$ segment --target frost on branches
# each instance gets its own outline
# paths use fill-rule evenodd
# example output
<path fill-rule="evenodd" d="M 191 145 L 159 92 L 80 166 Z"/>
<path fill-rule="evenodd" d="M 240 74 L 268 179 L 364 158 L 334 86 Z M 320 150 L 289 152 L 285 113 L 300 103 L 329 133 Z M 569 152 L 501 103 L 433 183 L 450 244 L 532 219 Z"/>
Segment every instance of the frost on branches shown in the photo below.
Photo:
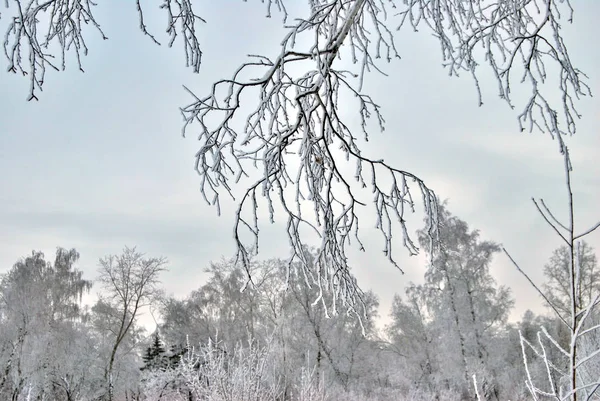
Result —
<path fill-rule="evenodd" d="M 158 370 L 151 370 L 145 374 L 144 396 L 149 400 L 169 399 L 174 400 L 202 399 L 219 400 L 275 400 L 281 394 L 277 382 L 270 380 L 269 347 L 259 347 L 250 340 L 246 348 L 239 343 L 234 349 L 228 350 L 226 346 L 214 342 L 209 339 L 206 344 L 202 344 L 198 347 L 187 344 L 187 349 L 175 366 Z"/>
<path fill-rule="evenodd" d="M 276 55 L 253 55 L 228 78 L 216 81 L 208 95 L 198 96 L 188 89 L 194 100 L 181 109 L 185 119 L 184 132 L 197 134 L 200 143 L 195 167 L 200 177 L 200 189 L 207 202 L 220 209 L 222 194 L 229 194 L 237 203 L 234 235 L 240 260 L 247 269 L 251 253 L 258 252 L 259 226 L 258 205 L 262 200 L 268 205 L 270 222 L 275 222 L 275 215 L 283 214 L 291 249 L 290 262 L 301 261 L 299 275 L 310 285 L 335 294 L 332 308 L 335 312 L 337 301 L 352 309 L 363 296 L 350 272 L 346 251 L 353 241 L 363 250 L 359 232 L 359 209 L 368 208 L 376 217 L 376 228 L 381 232 L 384 253 L 395 266 L 393 231 L 401 230 L 403 246 L 413 255 L 418 251 L 406 225 L 405 214 L 414 211 L 414 195 L 420 194 L 425 211 L 429 240 L 438 241 L 436 199 L 434 192 L 416 175 L 361 151 L 373 130 L 370 119 L 383 131 L 385 120 L 375 99 L 362 89 L 366 74 L 373 71 L 382 72 L 382 57 L 387 63 L 399 57 L 394 30 L 423 28 L 439 39 L 444 66 L 452 76 L 464 72 L 472 75 L 482 105 L 478 66 L 487 65 L 495 77 L 500 97 L 517 110 L 520 129 L 538 129 L 555 137 L 575 133 L 578 115 L 574 101 L 590 92 L 583 75 L 572 63 L 561 33 L 561 23 L 572 21 L 573 11 L 569 0 L 472 0 L 440 0 L 435 2 L 419 0 L 308 0 L 305 17 L 292 19 Z M 80 55 L 87 52 L 84 30 L 90 24 L 105 38 L 92 12 L 94 4 L 88 0 L 8 0 L 9 22 L 4 46 L 10 72 L 28 74 L 31 81 L 29 100 L 35 99 L 43 84 L 46 67 L 57 69 L 47 49 L 58 49 L 65 69 L 65 53 L 74 52 L 81 69 Z M 191 0 L 164 0 L 160 8 L 167 16 L 168 46 L 180 40 L 184 47 L 186 64 L 199 73 L 202 53 L 198 38 L 203 18 L 196 13 L 197 3 Z M 339 98 L 354 99 L 360 123 L 358 129 L 343 118 Z M 316 263 L 309 263 L 304 256 L 309 231 L 321 238 Z M 531 96 L 520 105 L 511 97 L 511 86 L 515 83 L 529 89 Z M 286 20 L 291 20 L 283 0 L 267 0 L 267 14 L 276 9 Z M 137 2 L 140 29 L 156 43 L 160 42 L 146 26 L 142 2 Z M 239 106 L 243 96 L 251 111 Z M 346 173 L 347 164 L 354 165 L 354 173 Z M 256 171 L 259 178 L 246 185 L 246 178 L 253 179 Z"/>
<path fill-rule="evenodd" d="M 505 249 L 504 250 L 515 266 L 527 279 L 559 321 L 561 329 L 567 333 L 561 336 L 551 333 L 545 325 L 540 328 L 535 339 L 526 337 L 520 330 L 519 335 L 526 372 L 526 385 L 535 400 L 547 398 L 572 401 L 600 399 L 600 364 L 598 360 L 600 353 L 600 289 L 595 257 L 583 239 L 600 228 L 600 222 L 583 225 L 581 230 L 575 222 L 576 209 L 572 185 L 572 165 L 568 148 L 565 145 L 563 154 L 566 178 L 565 183 L 568 197 L 567 220 L 560 220 L 556 211 L 552 212 L 543 199 L 533 199 L 534 204 L 541 216 L 559 238 L 563 244 L 554 254 L 544 271 L 551 281 L 543 287 L 535 283 Z M 541 375 L 530 367 L 536 362 L 545 368 Z"/>

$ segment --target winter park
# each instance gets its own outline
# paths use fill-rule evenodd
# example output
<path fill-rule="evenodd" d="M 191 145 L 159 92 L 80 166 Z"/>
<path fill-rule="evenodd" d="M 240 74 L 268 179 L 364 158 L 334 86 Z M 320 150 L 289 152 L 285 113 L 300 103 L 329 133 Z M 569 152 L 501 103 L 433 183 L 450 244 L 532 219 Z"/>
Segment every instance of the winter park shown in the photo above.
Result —
<path fill-rule="evenodd" d="M 0 30 L 3 34 L 0 88 L 0 401 L 339 401 L 509 401 L 600 401 L 600 136 L 600 45 L 600 2 L 568 0 L 175 0 L 95 3 L 91 0 L 5 0 L 0 6 Z"/>

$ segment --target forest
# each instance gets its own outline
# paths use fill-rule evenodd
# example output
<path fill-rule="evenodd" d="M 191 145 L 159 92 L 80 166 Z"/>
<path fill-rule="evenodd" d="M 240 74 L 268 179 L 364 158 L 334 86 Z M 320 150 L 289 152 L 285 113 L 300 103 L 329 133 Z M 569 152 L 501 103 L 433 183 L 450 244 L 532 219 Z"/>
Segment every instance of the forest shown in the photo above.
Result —
<path fill-rule="evenodd" d="M 599 3 L 564 0 L 291 0 L 232 1 L 168 0 L 121 3 L 86 0 L 5 0 L 0 15 L 0 31 L 4 32 L 0 105 L 0 353 L 0 401 L 222 401 L 332 401 L 336 400 L 413 401 L 600 401 L 600 275 L 595 250 L 598 186 L 598 104 L 591 101 L 594 76 L 600 62 L 594 32 Z M 517 291 L 501 280 L 495 263 L 500 260 L 529 285 L 522 299 L 539 299 L 546 309 L 529 310 L 515 319 Z M 418 280 L 399 280 L 390 307 L 381 307 L 384 291 L 364 283 L 387 280 L 379 265 L 404 273 L 418 257 Z M 170 268 L 193 290 L 171 292 Z M 89 253 L 99 257 L 95 275 L 83 260 Z M 523 193 L 534 197 L 532 210 L 525 211 Z M 541 224 L 553 237 L 554 243 L 536 231 Z M 174 142 L 173 133 L 195 142 Z M 56 254 L 43 253 L 51 241 Z M 447 196 L 459 212 L 450 212 Z M 558 175 L 565 188 L 555 189 Z"/>
<path fill-rule="evenodd" d="M 478 231 L 440 205 L 441 251 L 432 255 L 424 229 L 419 233 L 420 245 L 432 256 L 430 265 L 424 267 L 424 284 L 407 284 L 404 293 L 396 294 L 391 311 L 378 311 L 377 294 L 369 291 L 361 294 L 361 308 L 342 308 L 329 316 L 324 305 L 334 305 L 335 292 L 321 292 L 302 275 L 304 270 L 281 259 L 251 261 L 250 277 L 231 260 L 222 260 L 207 267 L 208 281 L 185 297 L 166 296 L 161 289 L 160 274 L 169 267 L 166 259 L 147 256 L 134 248 L 125 248 L 121 254 L 106 256 L 98 262 L 98 276 L 92 281 L 77 268 L 78 251 L 58 248 L 53 263 L 38 251 L 21 259 L 0 280 L 0 398 L 8 400 L 93 400 L 110 398 L 117 400 L 390 400 L 529 400 L 532 385 L 549 395 L 568 387 L 570 332 L 561 319 L 568 315 L 571 297 L 569 292 L 570 252 L 566 245 L 555 250 L 545 263 L 543 291 L 557 311 L 539 315 L 527 310 L 519 322 L 507 322 L 513 303 L 510 289 L 496 283 L 489 266 L 502 250 L 497 243 L 481 238 Z M 584 240 L 578 244 L 578 309 L 599 300 L 600 274 L 594 249 Z M 579 380 L 595 381 L 600 370 L 600 332 L 592 330 L 580 343 L 579 353 L 589 358 L 578 369 Z M 149 310 L 156 322 L 155 330 L 146 330 L 137 320 Z M 81 305 L 82 295 L 94 287 L 98 287 L 98 298 L 93 305 Z M 378 313 L 390 314 L 390 322 L 382 331 L 373 323 Z M 594 308 L 586 323 L 585 329 L 600 325 L 600 313 Z M 305 257 L 314 264 L 315 251 L 307 248 Z M 590 391 L 588 399 L 597 400 L 600 396 Z"/>

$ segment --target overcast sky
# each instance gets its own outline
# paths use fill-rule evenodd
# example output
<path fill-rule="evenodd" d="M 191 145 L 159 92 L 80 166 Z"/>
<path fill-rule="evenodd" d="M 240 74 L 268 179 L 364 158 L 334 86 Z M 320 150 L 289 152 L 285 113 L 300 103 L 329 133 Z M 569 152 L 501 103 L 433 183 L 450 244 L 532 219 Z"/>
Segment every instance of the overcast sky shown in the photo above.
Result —
<path fill-rule="evenodd" d="M 200 31 L 204 55 L 200 75 L 185 68 L 181 48 L 158 47 L 139 32 L 135 6 L 114 3 L 99 6 L 97 16 L 110 40 L 104 42 L 93 32 L 89 32 L 90 55 L 84 59 L 85 74 L 70 64 L 66 72 L 48 74 L 39 102 L 25 102 L 29 83 L 25 77 L 0 73 L 0 273 L 7 271 L 18 259 L 40 249 L 53 261 L 55 247 L 76 248 L 81 254 L 79 266 L 88 278 L 95 278 L 99 257 L 120 253 L 125 245 L 134 246 L 151 256 L 166 256 L 170 262 L 163 279 L 166 292 L 182 298 L 205 282 L 203 270 L 209 263 L 234 254 L 232 204 L 225 205 L 225 213 L 220 217 L 202 200 L 193 164 L 198 145 L 192 130 L 186 139 L 181 136 L 182 121 L 178 109 L 192 100 L 182 88 L 183 83 L 198 94 L 206 94 L 211 82 L 230 75 L 249 53 L 276 56 L 282 34 L 280 18 L 264 19 L 265 6 L 257 1 L 205 1 L 199 12 L 209 22 Z M 438 43 L 425 32 L 416 34 L 407 30 L 398 36 L 398 48 L 403 58 L 383 67 L 390 77 L 371 76 L 365 88 L 381 106 L 388 125 L 385 133 L 374 133 L 365 152 L 418 175 L 443 198 L 449 198 L 450 211 L 482 232 L 482 238 L 501 242 L 535 279 L 542 280 L 541 269 L 559 242 L 535 211 L 530 197 L 544 197 L 560 217 L 566 216 L 563 165 L 555 143 L 548 135 L 519 133 L 515 112 L 497 98 L 495 83 L 483 75 L 484 106 L 479 109 L 474 87 L 469 77 L 450 78 L 442 67 Z M 576 224 L 582 229 L 600 219 L 600 165 L 597 158 L 600 153 L 600 101 L 590 97 L 577 104 L 584 117 L 578 124 L 578 134 L 569 140 L 574 167 L 574 192 L 577 205 Z M 423 258 L 399 257 L 404 276 L 382 257 L 383 244 L 370 222 L 363 226 L 366 252 L 350 251 L 355 273 L 364 289 L 372 289 L 380 296 L 382 317 L 387 317 L 394 293 L 401 293 L 408 281 L 420 281 L 425 268 Z M 572 61 L 590 76 L 589 83 L 594 93 L 600 93 L 600 30 L 598 22 L 600 1 L 575 2 L 574 26 L 565 28 Z M 512 319 L 518 319 L 527 308 L 539 309 L 540 302 L 504 255 L 497 255 L 491 269 L 500 284 L 510 285 L 517 303 Z M 272 227 L 263 215 L 261 258 L 288 257 L 283 216 Z M 163 15 L 148 8 L 146 19 L 162 41 Z M 413 231 L 421 227 L 422 214 L 411 219 Z M 600 245 L 597 233 L 588 240 L 596 248 Z M 1 59 L 2 71 L 6 71 L 6 59 Z M 524 98 L 517 98 L 515 103 L 522 106 Z M 406 254 L 397 244 L 397 254 Z"/>

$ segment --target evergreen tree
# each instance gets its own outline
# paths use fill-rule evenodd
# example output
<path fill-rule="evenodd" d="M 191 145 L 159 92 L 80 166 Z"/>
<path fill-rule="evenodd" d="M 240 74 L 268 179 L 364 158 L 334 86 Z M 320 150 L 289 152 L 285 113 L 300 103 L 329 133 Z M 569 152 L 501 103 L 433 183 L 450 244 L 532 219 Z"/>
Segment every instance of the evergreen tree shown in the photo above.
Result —
<path fill-rule="evenodd" d="M 151 346 L 147 348 L 145 353 L 143 357 L 144 365 L 141 369 L 142 371 L 147 370 L 165 370 L 169 365 L 169 358 L 166 354 L 165 348 L 159 334 L 158 330 L 153 333 L 153 340 Z"/>
<path fill-rule="evenodd" d="M 167 356 L 167 360 L 169 368 L 176 369 L 179 365 L 183 356 L 187 353 L 189 349 L 187 345 L 183 346 L 184 345 L 171 345 L 169 355 Z"/>

